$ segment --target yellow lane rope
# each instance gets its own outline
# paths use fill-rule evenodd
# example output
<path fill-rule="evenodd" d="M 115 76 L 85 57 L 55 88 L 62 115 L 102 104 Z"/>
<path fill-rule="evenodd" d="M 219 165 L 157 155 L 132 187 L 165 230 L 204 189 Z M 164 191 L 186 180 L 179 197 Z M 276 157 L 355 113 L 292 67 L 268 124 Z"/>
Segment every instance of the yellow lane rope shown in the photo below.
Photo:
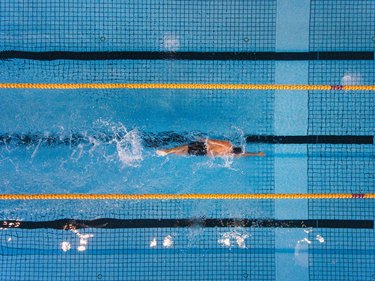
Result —
<path fill-rule="evenodd" d="M 167 84 L 159 83 L 143 84 L 115 83 L 90 83 L 84 84 L 80 83 L 76 84 L 58 84 L 36 83 L 37 84 L 29 83 L 0 83 L 0 89 L 56 89 L 187 89 L 210 90 L 298 90 L 321 91 L 339 90 L 352 91 L 375 91 L 375 85 L 310 85 L 276 84 Z"/>
<path fill-rule="evenodd" d="M 251 199 L 375 199 L 375 194 L 0 194 L 0 200 L 228 200 Z"/>

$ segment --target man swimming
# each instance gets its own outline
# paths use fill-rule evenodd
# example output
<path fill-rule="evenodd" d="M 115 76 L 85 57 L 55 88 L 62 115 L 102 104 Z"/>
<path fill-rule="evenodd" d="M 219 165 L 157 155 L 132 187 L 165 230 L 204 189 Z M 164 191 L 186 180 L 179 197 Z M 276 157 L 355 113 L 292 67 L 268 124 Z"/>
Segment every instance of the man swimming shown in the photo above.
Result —
<path fill-rule="evenodd" d="M 244 152 L 241 147 L 237 147 L 232 145 L 230 141 L 215 140 L 205 139 L 201 139 L 198 141 L 192 142 L 186 145 L 179 146 L 168 149 L 157 150 L 156 153 L 161 156 L 164 156 L 169 154 L 173 154 L 181 156 L 187 155 L 204 156 L 218 157 L 227 156 L 241 157 L 250 156 L 257 156 L 261 157 L 266 155 L 262 152 L 251 153 L 249 152 Z"/>

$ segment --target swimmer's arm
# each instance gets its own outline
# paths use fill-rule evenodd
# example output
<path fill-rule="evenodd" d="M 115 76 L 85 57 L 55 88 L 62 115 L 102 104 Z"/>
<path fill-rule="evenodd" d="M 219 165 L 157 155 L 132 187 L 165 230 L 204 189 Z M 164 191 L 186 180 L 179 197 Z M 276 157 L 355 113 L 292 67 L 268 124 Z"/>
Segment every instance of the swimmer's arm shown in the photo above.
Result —
<path fill-rule="evenodd" d="M 236 157 L 244 157 L 251 156 L 260 157 L 264 157 L 265 155 L 265 153 L 263 152 L 259 152 L 253 153 L 249 152 L 245 152 L 245 153 L 233 155 Z"/>
<path fill-rule="evenodd" d="M 157 150 L 156 153 L 157 155 L 161 156 L 165 156 L 169 154 L 182 155 L 187 155 L 188 153 L 188 146 L 186 145 L 181 145 L 183 146 L 179 146 L 168 149 Z"/>
<path fill-rule="evenodd" d="M 208 145 L 214 145 L 226 147 L 232 147 L 232 144 L 228 141 L 217 140 L 207 139 L 206 142 Z"/>
<path fill-rule="evenodd" d="M 205 142 L 207 145 L 216 146 L 228 148 L 232 147 L 232 146 L 231 142 L 222 140 L 217 140 L 205 138 L 206 139 L 199 137 L 198 136 L 197 140 L 203 142 Z"/>

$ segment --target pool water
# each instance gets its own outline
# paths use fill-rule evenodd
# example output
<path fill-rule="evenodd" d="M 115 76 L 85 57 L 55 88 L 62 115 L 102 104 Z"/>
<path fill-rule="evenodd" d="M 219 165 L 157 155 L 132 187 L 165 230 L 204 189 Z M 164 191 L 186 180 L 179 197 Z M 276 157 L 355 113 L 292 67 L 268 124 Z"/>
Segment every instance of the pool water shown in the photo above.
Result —
<path fill-rule="evenodd" d="M 373 91 L 268 90 L 177 89 L 39 89 L 0 87 L 0 194 L 225 194 L 229 193 L 260 194 L 306 193 L 311 194 L 373 194 L 375 186 L 374 144 L 329 144 L 246 142 L 247 136 L 300 136 L 373 137 L 375 132 L 375 97 Z M 0 2 L 0 84 L 31 83 L 230 84 L 355 85 L 375 85 L 375 4 L 373 0 L 348 0 L 150 1 L 45 1 Z M 1 200 L 0 255 L 0 280 L 375 280 L 375 235 L 374 228 L 375 204 L 373 199 L 329 199 L 189 200 Z M 265 151 L 266 157 L 232 158 L 158 156 L 155 150 L 175 146 L 206 137 L 227 140 L 252 152 Z"/>

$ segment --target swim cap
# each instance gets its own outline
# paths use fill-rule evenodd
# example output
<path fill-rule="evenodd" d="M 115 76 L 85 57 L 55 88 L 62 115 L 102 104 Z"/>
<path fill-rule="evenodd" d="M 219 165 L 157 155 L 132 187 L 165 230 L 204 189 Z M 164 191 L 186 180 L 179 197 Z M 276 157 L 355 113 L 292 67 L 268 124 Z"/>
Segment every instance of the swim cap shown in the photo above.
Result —
<path fill-rule="evenodd" d="M 233 146 L 232 151 L 234 154 L 239 154 L 243 153 L 243 151 L 241 147 L 234 147 Z"/>

